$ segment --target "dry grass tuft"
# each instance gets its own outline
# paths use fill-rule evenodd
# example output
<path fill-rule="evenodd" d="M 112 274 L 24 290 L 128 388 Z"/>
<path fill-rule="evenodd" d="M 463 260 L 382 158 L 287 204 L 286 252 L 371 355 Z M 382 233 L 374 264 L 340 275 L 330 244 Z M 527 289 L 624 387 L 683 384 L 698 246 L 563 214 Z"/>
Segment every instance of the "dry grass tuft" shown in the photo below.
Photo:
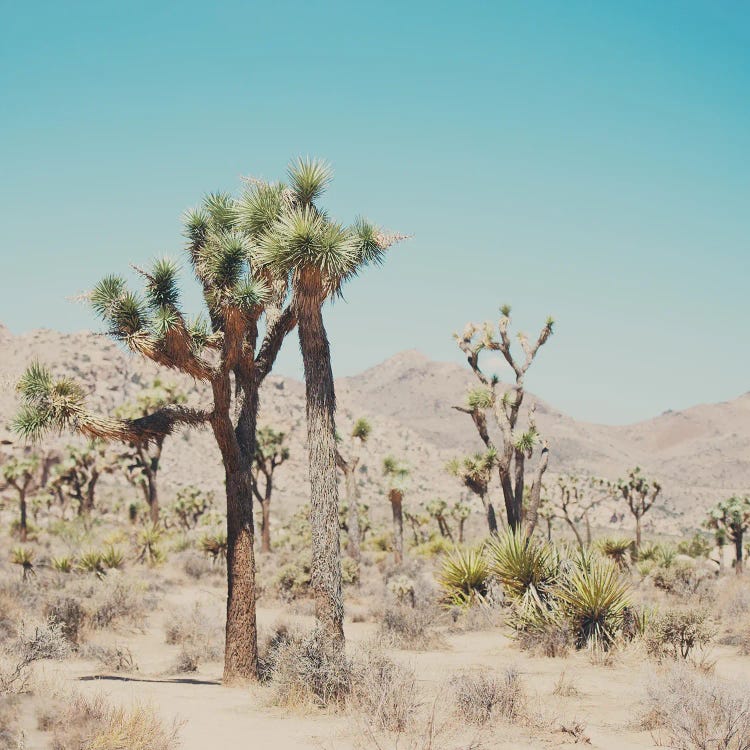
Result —
<path fill-rule="evenodd" d="M 454 709 L 457 716 L 469 723 L 481 726 L 496 719 L 502 719 L 511 723 L 515 723 L 521 720 L 527 715 L 528 701 L 526 691 L 518 671 L 512 667 L 507 669 L 501 677 L 489 672 L 465 672 L 454 677 L 451 681 L 451 686 L 454 696 Z"/>
<path fill-rule="evenodd" d="M 351 702 L 354 707 L 361 712 L 374 729 L 400 733 L 405 731 L 412 725 L 417 710 L 420 704 L 415 675 L 413 671 L 397 664 L 377 649 L 371 649 L 364 652 L 354 665 Z"/>
<path fill-rule="evenodd" d="M 661 675 L 655 675 L 645 686 L 646 698 L 643 704 L 640 719 L 641 728 L 652 731 L 658 743 L 680 750 L 747 750 L 750 746 L 750 686 L 726 682 L 691 669 L 680 663 Z"/>
<path fill-rule="evenodd" d="M 382 612 L 378 632 L 378 637 L 381 645 L 392 648 L 422 651 L 443 648 L 446 644 L 445 639 L 433 628 L 438 613 L 432 608 L 427 606 L 417 607 L 401 604 L 397 604 L 386 607 Z"/>
<path fill-rule="evenodd" d="M 53 747 L 57 750 L 132 750 L 173 750 L 178 747 L 179 724 L 165 725 L 153 706 L 137 704 L 129 708 L 116 707 L 106 702 L 102 695 L 91 698 L 76 695 L 56 717 L 46 716 L 44 724 L 54 726 Z"/>

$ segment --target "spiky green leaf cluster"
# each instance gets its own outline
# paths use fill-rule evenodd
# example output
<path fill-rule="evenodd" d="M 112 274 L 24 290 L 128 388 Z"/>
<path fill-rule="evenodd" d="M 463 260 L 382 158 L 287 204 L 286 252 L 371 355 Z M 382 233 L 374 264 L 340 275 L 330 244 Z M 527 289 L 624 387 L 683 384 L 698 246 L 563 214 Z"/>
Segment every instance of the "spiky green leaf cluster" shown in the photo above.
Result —
<path fill-rule="evenodd" d="M 323 160 L 300 157 L 290 164 L 287 171 L 291 187 L 298 201 L 304 205 L 310 205 L 320 197 L 333 177 L 333 171 L 330 165 Z"/>
<path fill-rule="evenodd" d="M 487 597 L 490 574 L 490 568 L 481 548 L 462 549 L 458 547 L 445 557 L 441 570 L 438 576 L 438 581 L 443 591 L 443 602 L 449 606 L 467 607 L 477 603 L 484 603 Z"/>
<path fill-rule="evenodd" d="M 494 401 L 494 396 L 492 391 L 489 387 L 481 386 L 472 389 L 468 392 L 466 400 L 468 407 L 473 410 L 482 410 L 492 408 Z"/>
<path fill-rule="evenodd" d="M 370 435 L 372 430 L 372 426 L 368 418 L 360 417 L 355 422 L 352 428 L 351 435 L 352 437 L 361 441 L 366 442 Z"/>
<path fill-rule="evenodd" d="M 26 439 L 36 443 L 49 429 L 73 429 L 84 411 L 85 401 L 85 393 L 79 384 L 68 378 L 53 379 L 51 371 L 37 362 L 30 365 L 23 375 L 17 387 L 21 400 L 21 408 L 13 423 L 13 429 Z"/>

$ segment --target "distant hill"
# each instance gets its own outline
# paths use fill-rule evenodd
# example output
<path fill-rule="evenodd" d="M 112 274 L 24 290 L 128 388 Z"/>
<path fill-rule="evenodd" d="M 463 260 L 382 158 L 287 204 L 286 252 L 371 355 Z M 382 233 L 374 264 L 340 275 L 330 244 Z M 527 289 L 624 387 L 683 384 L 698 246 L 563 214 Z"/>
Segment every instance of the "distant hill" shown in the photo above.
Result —
<path fill-rule="evenodd" d="M 750 393 L 728 402 L 701 405 L 679 412 L 668 412 L 649 420 L 626 426 L 607 426 L 577 421 L 538 400 L 537 425 L 552 447 L 549 474 L 582 471 L 614 479 L 636 464 L 663 482 L 666 511 L 662 516 L 664 527 L 676 532 L 689 531 L 702 517 L 708 503 L 733 493 L 750 491 Z M 364 475 L 365 497 L 374 507 L 386 502 L 380 495 L 380 461 L 388 452 L 403 458 L 412 469 L 408 501 L 414 503 L 434 497 L 456 498 L 462 490 L 442 468 L 451 456 L 482 449 L 469 418 L 451 407 L 460 404 L 473 379 L 469 370 L 455 364 L 432 361 L 416 350 L 402 352 L 360 374 L 337 380 L 339 430 L 344 436 L 353 419 L 366 415 L 373 421 L 374 429 Z M 15 440 L 6 427 L 17 407 L 13 386 L 27 364 L 36 358 L 60 373 L 80 378 L 90 390 L 92 406 L 105 412 L 130 399 L 156 375 L 182 383 L 193 401 L 201 400 L 201 386 L 176 373 L 170 375 L 128 353 L 106 337 L 88 332 L 68 334 L 43 329 L 16 336 L 0 325 L 0 426 L 5 440 Z M 292 457 L 279 473 L 278 506 L 287 510 L 306 499 L 308 492 L 305 447 L 304 384 L 288 377 L 270 376 L 262 392 L 261 421 L 289 431 Z M 163 478 L 166 490 L 193 482 L 218 489 L 222 480 L 221 464 L 211 436 L 206 430 L 182 434 L 169 441 L 165 449 Z M 599 522 L 607 524 L 612 507 L 603 510 Z M 55 445 L 73 441 L 68 436 L 52 438 Z"/>

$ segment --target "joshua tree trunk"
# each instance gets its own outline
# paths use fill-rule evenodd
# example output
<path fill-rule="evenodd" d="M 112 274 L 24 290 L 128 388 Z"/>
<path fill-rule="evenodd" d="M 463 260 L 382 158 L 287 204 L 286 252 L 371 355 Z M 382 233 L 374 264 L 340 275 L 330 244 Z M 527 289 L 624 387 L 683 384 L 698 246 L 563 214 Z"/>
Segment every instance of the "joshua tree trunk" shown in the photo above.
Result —
<path fill-rule="evenodd" d="M 27 505 L 25 492 L 22 492 L 19 497 L 20 513 L 20 524 L 19 529 L 20 541 L 26 543 L 28 534 L 27 525 Z"/>
<path fill-rule="evenodd" d="M 565 513 L 564 519 L 567 523 L 573 532 L 577 542 L 578 546 L 582 549 L 584 548 L 584 542 L 582 537 L 574 521 Z"/>
<path fill-rule="evenodd" d="M 251 680 L 257 678 L 257 638 L 255 606 L 255 579 L 254 536 L 249 466 L 236 471 L 226 470 L 227 528 L 227 575 L 228 585 L 225 658 L 223 684 L 235 684 L 244 680 Z"/>
<path fill-rule="evenodd" d="M 587 511 L 584 515 L 585 524 L 586 532 L 586 541 L 589 546 L 591 545 L 592 537 L 590 519 Z"/>
<path fill-rule="evenodd" d="M 735 573 L 740 576 L 743 572 L 743 535 L 741 531 L 735 535 Z"/>
<path fill-rule="evenodd" d="M 262 513 L 261 552 L 264 553 L 271 553 L 270 519 L 270 500 L 271 502 L 269 485 L 267 484 L 265 496 L 261 504 Z M 267 477 L 267 481 L 270 482 L 270 481 Z"/>
<path fill-rule="evenodd" d="M 154 526 L 158 525 L 160 518 L 160 513 L 157 488 L 156 481 L 156 477 L 149 472 L 147 475 L 147 484 L 146 488 L 150 519 Z"/>
<path fill-rule="evenodd" d="M 361 544 L 361 532 L 359 522 L 359 503 L 358 490 L 356 478 L 356 467 L 350 467 L 345 476 L 345 481 L 348 509 L 347 521 L 348 533 L 348 544 L 347 551 L 349 556 L 356 561 L 360 561 L 361 557 L 360 542 Z"/>
<path fill-rule="evenodd" d="M 389 497 L 392 507 L 394 534 L 394 557 L 396 564 L 400 565 L 403 561 L 403 515 L 402 506 L 403 496 L 400 490 L 394 488 L 390 490 Z"/>
<path fill-rule="evenodd" d="M 494 506 L 490 498 L 485 494 L 480 497 L 485 510 L 489 530 L 490 534 L 497 535 L 498 531 L 497 521 Z"/>
<path fill-rule="evenodd" d="M 642 536 L 641 527 L 641 515 L 636 515 L 636 550 L 640 549 L 641 545 Z"/>
<path fill-rule="evenodd" d="M 299 316 L 298 329 L 306 382 L 308 438 L 311 491 L 311 505 L 310 518 L 312 534 L 311 585 L 315 602 L 316 619 L 333 647 L 344 648 L 342 580 L 340 554 L 335 428 L 335 395 L 329 347 L 320 304 L 309 304 Z"/>

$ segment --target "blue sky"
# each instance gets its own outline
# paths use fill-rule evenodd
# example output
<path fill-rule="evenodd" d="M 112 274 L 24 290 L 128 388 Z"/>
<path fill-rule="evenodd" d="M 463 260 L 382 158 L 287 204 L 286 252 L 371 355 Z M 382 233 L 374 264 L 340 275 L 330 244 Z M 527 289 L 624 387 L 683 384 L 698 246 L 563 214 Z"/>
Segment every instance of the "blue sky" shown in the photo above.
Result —
<path fill-rule="evenodd" d="M 2 284 L 0 320 L 17 333 L 41 326 L 73 331 L 98 325 L 88 310 L 65 299 L 90 287 L 104 274 L 180 250 L 180 214 L 209 190 L 239 188 L 241 175 L 281 178 L 288 159 L 302 153 L 326 157 L 337 171 L 326 205 L 343 221 L 360 214 L 413 236 L 387 262 L 349 285 L 346 301 L 327 310 L 336 375 L 353 374 L 403 349 L 417 348 L 436 359 L 461 361 L 450 334 L 469 320 L 495 317 L 500 303 L 512 303 L 515 323 L 532 333 L 551 312 L 559 325 L 528 379 L 528 387 L 558 408 L 578 418 L 622 424 L 701 402 L 728 399 L 750 390 L 750 349 L 746 329 L 750 264 L 750 13 L 741 2 L 251 3 L 4 2 L 0 46 L 0 165 Z M 299 374 L 299 359 L 293 338 L 281 354 L 278 371 Z"/>

